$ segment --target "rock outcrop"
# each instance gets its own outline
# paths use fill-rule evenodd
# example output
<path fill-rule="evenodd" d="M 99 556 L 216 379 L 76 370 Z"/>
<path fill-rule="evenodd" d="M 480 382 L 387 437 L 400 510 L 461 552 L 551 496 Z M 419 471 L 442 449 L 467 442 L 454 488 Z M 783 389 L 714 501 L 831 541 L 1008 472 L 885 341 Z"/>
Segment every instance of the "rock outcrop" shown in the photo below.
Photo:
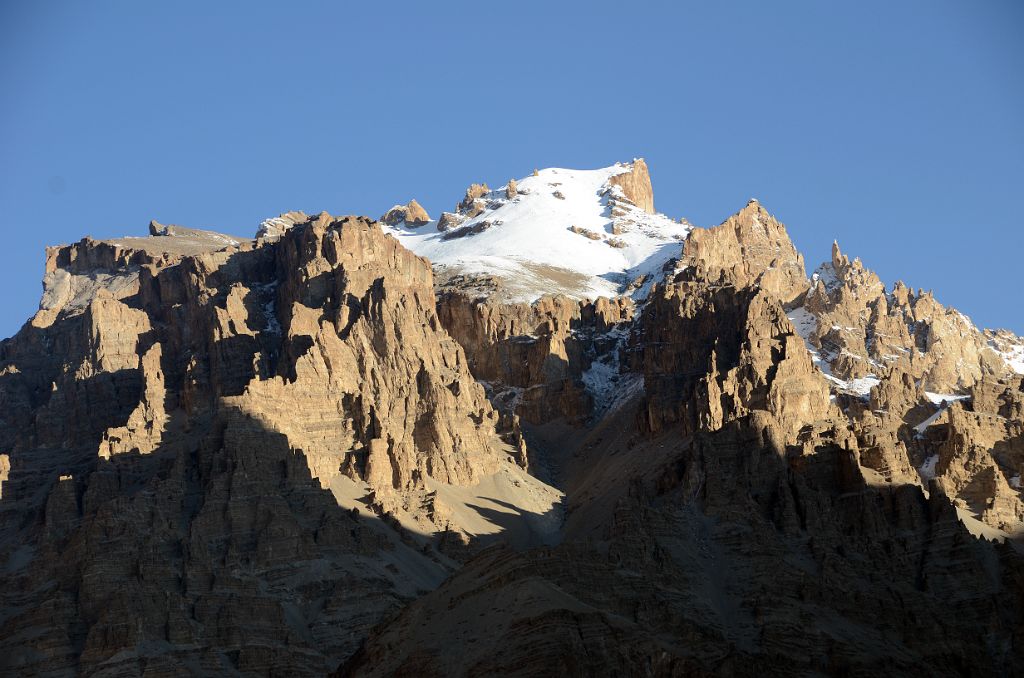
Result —
<path fill-rule="evenodd" d="M 620 188 L 624 197 L 636 206 L 648 213 L 655 213 L 653 190 L 649 171 L 645 161 L 641 158 L 633 160 L 628 171 L 613 176 L 610 180 L 610 184 Z"/>
<path fill-rule="evenodd" d="M 278 239 L 288 230 L 297 224 L 304 223 L 309 218 L 303 211 L 290 211 L 275 217 L 263 220 L 259 225 L 256 236 L 257 241 L 267 240 L 274 241 Z"/>
<path fill-rule="evenodd" d="M 431 219 L 424 208 L 414 199 L 403 205 L 396 205 L 391 208 L 381 217 L 380 221 L 386 224 L 394 226 L 403 224 L 412 227 L 418 227 L 429 223 Z"/>
<path fill-rule="evenodd" d="M 461 202 L 456 206 L 456 212 L 467 218 L 471 218 L 476 216 L 482 212 L 485 206 L 483 198 L 490 193 L 489 187 L 485 184 L 472 183 L 466 190 L 465 195 Z"/>
<path fill-rule="evenodd" d="M 1018 377 L 1009 382 L 979 382 L 970 389 L 971 396 L 964 401 L 954 402 L 947 407 L 944 421 L 933 425 L 937 444 L 921 463 L 930 467 L 929 473 L 940 491 L 984 523 L 1011 534 L 1024 533 L 1024 504 L 1021 497 L 1021 477 L 1024 472 L 1024 422 L 1021 415 L 1024 410 L 1024 378 Z"/>

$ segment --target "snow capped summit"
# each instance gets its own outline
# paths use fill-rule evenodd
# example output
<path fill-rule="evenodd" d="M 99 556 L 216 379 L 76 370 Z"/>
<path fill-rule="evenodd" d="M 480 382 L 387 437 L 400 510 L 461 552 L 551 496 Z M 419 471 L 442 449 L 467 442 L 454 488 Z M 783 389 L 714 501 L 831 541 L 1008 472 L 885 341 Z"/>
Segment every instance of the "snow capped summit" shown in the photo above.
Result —
<path fill-rule="evenodd" d="M 591 298 L 629 293 L 644 296 L 667 262 L 681 254 L 681 242 L 691 228 L 653 211 L 653 199 L 647 167 L 642 160 L 595 170 L 545 169 L 495 190 L 475 184 L 460 204 L 457 213 L 447 213 L 419 228 L 401 224 L 383 226 L 386 230 L 419 255 L 428 257 L 442 277 L 460 276 L 497 281 L 497 293 L 509 300 L 531 302 L 549 292 Z"/>

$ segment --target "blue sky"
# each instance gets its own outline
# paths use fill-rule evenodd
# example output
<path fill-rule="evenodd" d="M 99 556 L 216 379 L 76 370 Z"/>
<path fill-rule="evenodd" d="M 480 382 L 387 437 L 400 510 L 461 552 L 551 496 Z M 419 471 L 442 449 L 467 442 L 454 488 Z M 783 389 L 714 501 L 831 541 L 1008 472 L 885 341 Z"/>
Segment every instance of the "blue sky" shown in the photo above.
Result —
<path fill-rule="evenodd" d="M 928 289 L 984 326 L 1002 326 L 1024 334 L 1024 303 L 1020 299 L 1024 246 L 1024 3 L 1014 0 L 873 2 L 601 2 L 287 3 L 239 3 L 37 2 L 9 0 L 0 4 L 0 208 L 5 220 L 0 258 L 0 336 L 12 335 L 37 307 L 46 244 L 143 233 L 150 219 L 250 236 L 261 219 L 291 209 L 379 215 L 395 201 L 416 197 L 433 213 L 451 207 L 471 180 L 498 183 L 545 166 L 590 168 L 643 155 L 651 167 L 658 208 L 699 225 L 715 225 L 755 196 L 786 225 L 811 268 L 827 257 L 833 238 L 891 283 L 897 279 Z"/>

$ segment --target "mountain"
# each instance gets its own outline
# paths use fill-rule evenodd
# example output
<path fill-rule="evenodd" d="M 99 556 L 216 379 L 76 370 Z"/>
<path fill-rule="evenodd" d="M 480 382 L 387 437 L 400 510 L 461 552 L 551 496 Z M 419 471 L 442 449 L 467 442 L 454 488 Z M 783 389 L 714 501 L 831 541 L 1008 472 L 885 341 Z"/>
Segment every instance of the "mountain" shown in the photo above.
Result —
<path fill-rule="evenodd" d="M 653 211 L 653 192 L 644 160 L 597 170 L 546 169 L 492 191 L 484 184 L 473 184 L 452 212 L 446 212 L 436 221 L 395 222 L 386 230 L 413 251 L 431 260 L 442 281 L 468 279 L 502 300 L 531 303 L 546 294 L 560 293 L 576 298 L 612 297 L 628 293 L 634 297 L 646 294 L 664 265 L 678 255 L 679 245 L 690 228 Z"/>
<path fill-rule="evenodd" d="M 290 212 L 263 221 L 251 240 L 153 222 L 148 236 L 48 248 L 41 308 L 0 350 L 0 671 L 5 675 L 627 675 L 1014 675 L 1024 663 L 1024 359 L 1024 340 L 1006 331 L 984 331 L 925 291 L 891 287 L 839 248 L 810 274 L 782 224 L 754 199 L 717 227 L 699 228 L 656 212 L 649 168 L 636 160 L 599 170 L 546 169 L 500 186 L 471 185 L 453 210 L 433 220 L 415 199 L 394 205 L 381 219 Z"/>

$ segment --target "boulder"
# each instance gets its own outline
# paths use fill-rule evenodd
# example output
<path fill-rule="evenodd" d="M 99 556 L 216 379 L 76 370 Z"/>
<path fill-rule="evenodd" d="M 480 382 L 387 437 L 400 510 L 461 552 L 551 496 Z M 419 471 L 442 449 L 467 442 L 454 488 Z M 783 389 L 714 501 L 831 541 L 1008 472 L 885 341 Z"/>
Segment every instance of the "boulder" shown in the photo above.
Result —
<path fill-rule="evenodd" d="M 403 205 L 396 205 L 389 209 L 380 219 L 383 223 L 394 226 L 404 224 L 413 227 L 418 227 L 429 223 L 431 219 L 423 207 L 414 199 Z"/>

